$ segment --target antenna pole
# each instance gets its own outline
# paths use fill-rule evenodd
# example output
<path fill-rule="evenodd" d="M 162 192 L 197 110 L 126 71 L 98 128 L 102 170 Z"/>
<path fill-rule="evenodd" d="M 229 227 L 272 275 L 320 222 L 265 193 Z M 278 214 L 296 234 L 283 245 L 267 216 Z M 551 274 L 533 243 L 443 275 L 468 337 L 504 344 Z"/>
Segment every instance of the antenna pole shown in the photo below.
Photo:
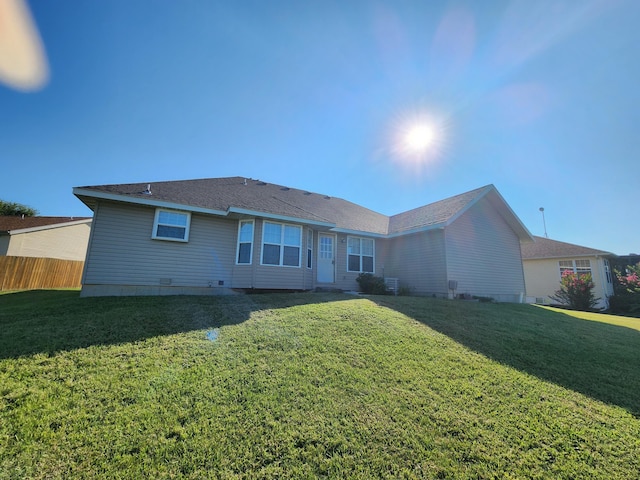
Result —
<path fill-rule="evenodd" d="M 545 238 L 548 238 L 548 234 L 547 234 L 545 217 L 544 212 L 544 208 L 540 206 L 539 211 L 541 212 L 543 221 L 544 231 Z"/>

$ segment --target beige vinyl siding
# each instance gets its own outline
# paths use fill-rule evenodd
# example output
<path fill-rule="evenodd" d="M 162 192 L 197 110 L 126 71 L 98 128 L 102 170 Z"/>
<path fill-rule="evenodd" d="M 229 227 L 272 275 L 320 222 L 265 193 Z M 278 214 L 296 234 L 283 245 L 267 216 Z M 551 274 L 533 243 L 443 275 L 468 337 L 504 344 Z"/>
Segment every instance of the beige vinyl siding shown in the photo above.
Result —
<path fill-rule="evenodd" d="M 310 290 L 314 288 L 315 284 L 314 280 L 316 272 L 317 254 L 317 232 L 313 231 L 312 244 L 312 269 L 307 268 L 307 243 L 308 239 L 307 237 L 309 229 L 305 227 L 304 232 L 304 241 L 303 239 L 304 246 L 302 258 L 303 262 L 304 274 L 304 289 Z"/>
<path fill-rule="evenodd" d="M 496 300 L 518 302 L 525 291 L 523 270 L 518 237 L 491 205 L 487 199 L 483 198 L 445 229 L 447 269 L 447 278 L 458 282 L 457 293 L 492 297 Z"/>
<path fill-rule="evenodd" d="M 253 238 L 251 264 L 236 264 L 237 258 L 237 248 L 238 234 L 237 232 L 239 220 L 235 221 L 236 232 L 233 237 L 235 245 L 232 259 L 233 271 L 231 285 L 232 288 L 247 289 L 254 287 L 254 275 L 255 265 L 260 263 L 260 237 L 258 237 L 257 228 L 258 220 L 254 220 L 254 234 Z M 243 219 L 247 221 L 251 219 Z"/>
<path fill-rule="evenodd" d="M 90 222 L 80 224 L 49 228 L 40 230 L 10 235 L 6 256 L 36 257 L 83 261 L 85 260 L 90 231 Z"/>
<path fill-rule="evenodd" d="M 422 295 L 447 295 L 444 234 L 442 229 L 433 230 L 395 238 L 388 241 L 384 254 L 384 268 L 385 276 L 398 278 L 401 285 L 409 287 L 412 293 Z"/>
<path fill-rule="evenodd" d="M 594 295 L 601 300 L 595 305 L 599 308 L 607 308 L 606 298 L 613 294 L 613 284 L 607 282 L 604 264 L 602 258 L 590 257 L 582 257 L 576 258 L 569 257 L 565 258 L 545 259 L 529 259 L 523 261 L 526 290 L 527 297 L 531 297 L 532 302 L 547 304 L 558 303 L 550 298 L 560 287 L 560 281 L 561 277 L 559 263 L 560 260 L 589 260 L 592 272 L 592 277 L 594 284 Z"/>
<path fill-rule="evenodd" d="M 336 235 L 335 254 L 335 260 L 336 264 L 335 273 L 336 277 L 334 286 L 339 289 L 353 291 L 357 291 L 359 287 L 356 279 L 360 273 L 358 272 L 349 272 L 347 266 L 347 239 L 348 235 L 343 234 Z M 379 253 L 384 251 L 384 239 L 374 238 L 374 270 L 373 274 L 377 276 L 382 276 L 384 264 L 382 260 L 383 256 Z M 349 235 L 355 237 L 370 238 L 363 235 Z"/>
<path fill-rule="evenodd" d="M 255 226 L 255 235 L 253 271 L 253 288 L 260 289 L 304 289 L 305 283 L 305 274 L 307 274 L 306 261 L 306 243 L 304 238 L 305 228 L 302 228 L 302 239 L 300 267 L 265 265 L 260 265 L 262 252 L 262 233 L 264 222 L 262 219 L 256 219 Z M 273 221 L 275 224 L 280 222 Z"/>
<path fill-rule="evenodd" d="M 150 207 L 101 202 L 96 211 L 91 248 L 85 267 L 84 283 L 91 285 L 159 285 L 205 287 L 230 286 L 236 247 L 237 222 L 198 214 L 192 214 L 189 242 L 185 243 L 151 239 L 155 209 Z"/>

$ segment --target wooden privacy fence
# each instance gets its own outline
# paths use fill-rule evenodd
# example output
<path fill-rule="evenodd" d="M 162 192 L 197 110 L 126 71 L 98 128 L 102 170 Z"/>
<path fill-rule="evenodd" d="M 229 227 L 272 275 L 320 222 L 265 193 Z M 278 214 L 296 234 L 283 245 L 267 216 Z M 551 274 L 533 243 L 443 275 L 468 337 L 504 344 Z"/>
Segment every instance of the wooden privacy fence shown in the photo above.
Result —
<path fill-rule="evenodd" d="M 84 261 L 65 260 L 49 258 L 8 256 L 0 256 L 0 290 L 15 290 L 49 288 L 80 288 Z"/>

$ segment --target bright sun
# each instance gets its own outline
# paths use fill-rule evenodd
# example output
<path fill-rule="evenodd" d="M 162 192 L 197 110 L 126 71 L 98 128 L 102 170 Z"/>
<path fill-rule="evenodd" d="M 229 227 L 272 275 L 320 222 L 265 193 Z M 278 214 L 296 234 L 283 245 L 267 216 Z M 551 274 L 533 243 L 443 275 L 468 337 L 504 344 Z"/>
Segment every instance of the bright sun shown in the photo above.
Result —
<path fill-rule="evenodd" d="M 442 161 L 447 149 L 449 133 L 449 123 L 447 117 L 440 112 L 434 111 L 415 110 L 398 114 L 391 121 L 386 139 L 388 147 L 389 159 L 400 168 L 405 169 L 413 173 L 420 174 L 424 171 L 432 171 Z"/>
<path fill-rule="evenodd" d="M 419 123 L 409 127 L 406 132 L 403 139 L 405 150 L 409 153 L 413 153 L 418 154 L 423 153 L 435 143 L 436 136 L 434 128 L 425 123 Z"/>

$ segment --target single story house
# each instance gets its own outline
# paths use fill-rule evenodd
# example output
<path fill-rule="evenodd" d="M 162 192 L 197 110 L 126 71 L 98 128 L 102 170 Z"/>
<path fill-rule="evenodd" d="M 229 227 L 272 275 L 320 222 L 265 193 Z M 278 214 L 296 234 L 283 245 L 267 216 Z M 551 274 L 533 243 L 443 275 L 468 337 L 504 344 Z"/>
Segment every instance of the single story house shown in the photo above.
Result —
<path fill-rule="evenodd" d="M 533 240 L 531 235 L 492 184 L 393 216 L 386 216 L 343 199 L 242 177 L 229 177 L 178 181 L 75 187 L 72 192 L 95 213 L 83 277 L 82 296 L 109 295 L 207 294 L 223 293 L 233 289 L 278 289 L 309 290 L 323 288 L 357 291 L 356 279 L 362 271 L 395 280 L 416 294 L 446 297 L 461 294 L 492 297 L 498 301 L 518 302 L 523 300 L 525 289 L 520 243 Z"/>
<path fill-rule="evenodd" d="M 85 261 L 90 232 L 91 217 L 62 217 L 40 216 L 27 217 L 19 216 L 0 216 L 0 256 L 53 258 L 67 260 Z"/>
<path fill-rule="evenodd" d="M 534 242 L 522 244 L 522 254 L 527 296 L 527 302 L 542 304 L 553 304 L 557 302 L 550 298 L 560 287 L 561 274 L 566 270 L 576 273 L 590 273 L 594 284 L 594 294 L 599 300 L 596 308 L 608 308 L 608 297 L 614 294 L 612 273 L 610 261 L 615 255 L 609 252 L 558 241 L 542 237 L 534 236 Z"/>

